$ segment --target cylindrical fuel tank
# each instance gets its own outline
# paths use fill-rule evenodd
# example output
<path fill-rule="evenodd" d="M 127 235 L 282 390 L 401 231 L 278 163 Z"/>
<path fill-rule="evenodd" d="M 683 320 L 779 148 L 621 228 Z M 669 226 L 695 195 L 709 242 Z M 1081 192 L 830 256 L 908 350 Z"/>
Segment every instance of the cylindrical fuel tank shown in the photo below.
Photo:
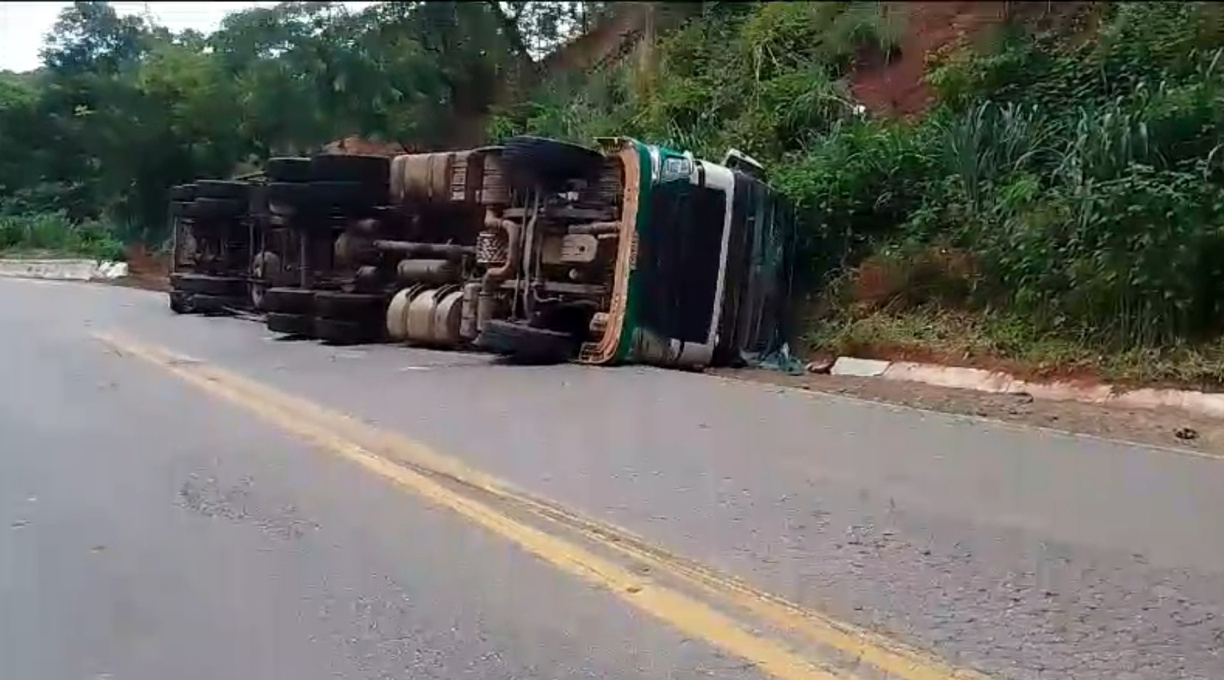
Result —
<path fill-rule="evenodd" d="M 397 279 L 405 284 L 421 283 L 439 285 L 458 282 L 461 275 L 460 267 L 454 262 L 443 259 L 406 259 L 399 262 L 397 266 Z"/>
<path fill-rule="evenodd" d="M 486 205 L 503 205 L 509 202 L 509 194 L 499 162 L 501 147 L 484 147 L 473 150 L 402 155 L 392 159 L 390 187 L 393 202 L 401 204 L 411 200 L 427 202 L 447 201 L 480 203 Z"/>

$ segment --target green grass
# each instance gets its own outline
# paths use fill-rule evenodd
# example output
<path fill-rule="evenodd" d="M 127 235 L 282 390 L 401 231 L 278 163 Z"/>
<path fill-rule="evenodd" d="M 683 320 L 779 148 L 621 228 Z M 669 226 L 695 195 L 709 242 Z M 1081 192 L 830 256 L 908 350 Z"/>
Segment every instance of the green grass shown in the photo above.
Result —
<path fill-rule="evenodd" d="M 0 255 L 13 258 L 28 259 L 66 257 L 116 261 L 124 260 L 124 245 L 105 224 L 96 221 L 74 222 L 62 213 L 42 213 L 31 215 L 0 215 Z"/>
<path fill-rule="evenodd" d="M 990 313 L 950 311 L 933 306 L 902 311 L 876 311 L 853 318 L 840 316 L 811 323 L 802 340 L 811 352 L 874 358 L 903 359 L 1010 371 L 1027 379 L 1090 378 L 1128 386 L 1156 386 L 1224 391 L 1224 338 L 1198 344 L 1182 343 L 1158 348 L 1138 347 L 1107 350 L 1092 342 L 1043 333 L 1022 317 Z"/>

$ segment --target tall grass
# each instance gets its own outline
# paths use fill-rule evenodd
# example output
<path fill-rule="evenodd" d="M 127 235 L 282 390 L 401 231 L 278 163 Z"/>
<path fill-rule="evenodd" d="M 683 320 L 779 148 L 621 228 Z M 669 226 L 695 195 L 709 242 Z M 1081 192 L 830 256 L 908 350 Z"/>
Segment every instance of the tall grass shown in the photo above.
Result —
<path fill-rule="evenodd" d="M 630 72 L 606 72 L 566 93 L 547 92 L 531 115 L 517 117 L 515 130 L 562 131 L 571 140 L 614 131 L 681 146 L 710 156 L 734 145 L 767 162 L 775 182 L 800 208 L 810 273 L 823 282 L 843 279 L 868 257 L 909 258 L 922 281 L 943 280 L 930 272 L 941 262 L 957 262 L 938 297 L 895 291 L 896 305 L 931 305 L 1019 318 L 1033 330 L 1105 348 L 1162 346 L 1219 336 L 1224 328 L 1224 127 L 1224 11 L 1210 3 L 1105 3 L 1097 38 L 1074 43 L 1012 30 L 987 54 L 964 49 L 940 56 L 928 77 L 939 104 L 918 123 L 858 119 L 845 80 L 860 47 L 889 51 L 900 43 L 900 24 L 877 3 L 832 3 L 762 3 L 742 12 L 704 16 L 663 41 L 649 88 L 636 88 Z M 908 275 L 889 276 L 902 288 L 918 280 Z M 832 303 L 829 315 L 853 313 Z"/>
<path fill-rule="evenodd" d="M 26 215 L 0 215 L 0 254 L 14 255 L 78 256 L 103 260 L 120 261 L 125 257 L 123 245 L 106 225 L 97 221 L 83 222 L 72 222 L 63 212 Z"/>

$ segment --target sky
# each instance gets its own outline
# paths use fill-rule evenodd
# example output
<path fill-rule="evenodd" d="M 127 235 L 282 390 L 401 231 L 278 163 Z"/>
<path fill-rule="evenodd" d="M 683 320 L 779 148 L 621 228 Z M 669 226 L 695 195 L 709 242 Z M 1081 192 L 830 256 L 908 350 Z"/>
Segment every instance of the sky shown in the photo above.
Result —
<path fill-rule="evenodd" d="M 0 1 L 0 69 L 21 72 L 35 69 L 40 65 L 38 55 L 44 37 L 54 24 L 60 11 L 72 3 L 66 2 L 18 2 Z M 111 2 L 117 12 L 123 16 L 148 12 L 157 23 L 177 32 L 188 28 L 207 33 L 217 28 L 224 16 L 232 12 L 259 6 L 275 6 L 277 2 Z M 367 2 L 344 3 L 355 6 L 372 4 Z"/>

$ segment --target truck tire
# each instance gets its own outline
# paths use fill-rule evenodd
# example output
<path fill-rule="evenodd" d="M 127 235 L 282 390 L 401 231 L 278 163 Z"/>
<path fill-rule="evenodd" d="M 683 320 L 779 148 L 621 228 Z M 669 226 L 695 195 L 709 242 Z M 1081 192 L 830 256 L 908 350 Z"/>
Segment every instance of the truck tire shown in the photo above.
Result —
<path fill-rule="evenodd" d="M 390 159 L 382 156 L 358 155 L 337 155 L 321 154 L 310 159 L 310 173 L 312 181 L 330 181 L 353 182 L 374 187 L 388 187 L 390 175 Z"/>
<path fill-rule="evenodd" d="M 269 211 L 268 191 L 266 185 L 252 185 L 248 193 L 247 213 L 253 216 L 266 216 Z"/>
<path fill-rule="evenodd" d="M 208 316 L 220 316 L 232 314 L 234 309 L 241 309 L 245 303 L 245 299 L 240 297 L 197 294 L 192 296 L 191 307 L 193 311 Z"/>
<path fill-rule="evenodd" d="M 489 320 L 481 331 L 476 343 L 480 347 L 507 357 L 517 363 L 542 365 L 565 363 L 577 352 L 578 343 L 571 335 L 546 329 L 530 327 L 525 324 L 502 320 Z"/>
<path fill-rule="evenodd" d="M 218 219 L 233 219 L 241 216 L 246 213 L 247 203 L 245 199 L 241 200 L 229 198 L 200 197 L 194 200 L 187 208 L 188 215 L 201 220 Z"/>
<path fill-rule="evenodd" d="M 388 204 L 389 194 L 387 187 L 351 181 L 314 181 L 309 184 L 310 201 L 322 209 L 335 209 L 344 210 L 356 208 L 369 208 Z"/>
<path fill-rule="evenodd" d="M 537 185 L 552 189 L 559 188 L 569 180 L 578 179 L 591 180 L 598 176 L 604 159 L 602 154 L 589 148 L 556 140 L 533 136 L 520 136 L 506 140 L 500 161 L 508 174 L 511 184 L 522 189 Z"/>
<path fill-rule="evenodd" d="M 347 293 L 332 291 L 319 291 L 314 294 L 314 311 L 318 316 L 328 318 L 346 320 L 350 319 L 361 320 L 372 318 L 381 319 L 386 312 L 387 300 L 384 295 L 378 294 Z"/>
<path fill-rule="evenodd" d="M 279 206 L 286 206 L 295 209 L 308 203 L 311 198 L 311 190 L 310 185 L 305 183 L 283 182 L 271 182 L 266 187 L 268 201 L 273 207 L 273 211 L 284 213 L 275 207 Z"/>
<path fill-rule="evenodd" d="M 311 337 L 313 332 L 313 320 L 311 316 L 302 314 L 268 313 L 265 317 L 265 325 L 269 331 L 291 337 Z"/>
<path fill-rule="evenodd" d="M 231 199 L 244 204 L 248 197 L 249 185 L 245 182 L 222 180 L 198 180 L 195 184 L 197 198 Z"/>
<path fill-rule="evenodd" d="M 315 317 L 313 327 L 314 337 L 325 343 L 335 345 L 349 345 L 374 343 L 381 339 L 381 327 L 378 323 L 367 320 L 356 321 L 319 317 Z"/>
<path fill-rule="evenodd" d="M 181 291 L 171 291 L 168 293 L 169 307 L 172 312 L 176 314 L 186 314 L 191 312 L 190 303 L 190 295 Z"/>
<path fill-rule="evenodd" d="M 195 184 L 174 185 L 169 191 L 169 197 L 172 201 L 181 202 L 190 202 L 196 198 L 197 188 Z"/>
<path fill-rule="evenodd" d="M 311 162 L 309 158 L 291 157 L 275 157 L 268 160 L 265 167 L 265 175 L 273 182 L 308 182 L 311 178 Z"/>
<path fill-rule="evenodd" d="M 226 297 L 240 297 L 246 294 L 246 282 L 243 278 L 229 277 L 221 277 L 201 274 L 187 273 L 176 273 L 170 275 L 170 283 L 172 290 L 185 293 Z"/>
<path fill-rule="evenodd" d="M 278 287 L 273 287 L 264 291 L 263 304 L 265 309 L 273 313 L 308 315 L 313 312 L 314 292 L 309 289 Z"/>

